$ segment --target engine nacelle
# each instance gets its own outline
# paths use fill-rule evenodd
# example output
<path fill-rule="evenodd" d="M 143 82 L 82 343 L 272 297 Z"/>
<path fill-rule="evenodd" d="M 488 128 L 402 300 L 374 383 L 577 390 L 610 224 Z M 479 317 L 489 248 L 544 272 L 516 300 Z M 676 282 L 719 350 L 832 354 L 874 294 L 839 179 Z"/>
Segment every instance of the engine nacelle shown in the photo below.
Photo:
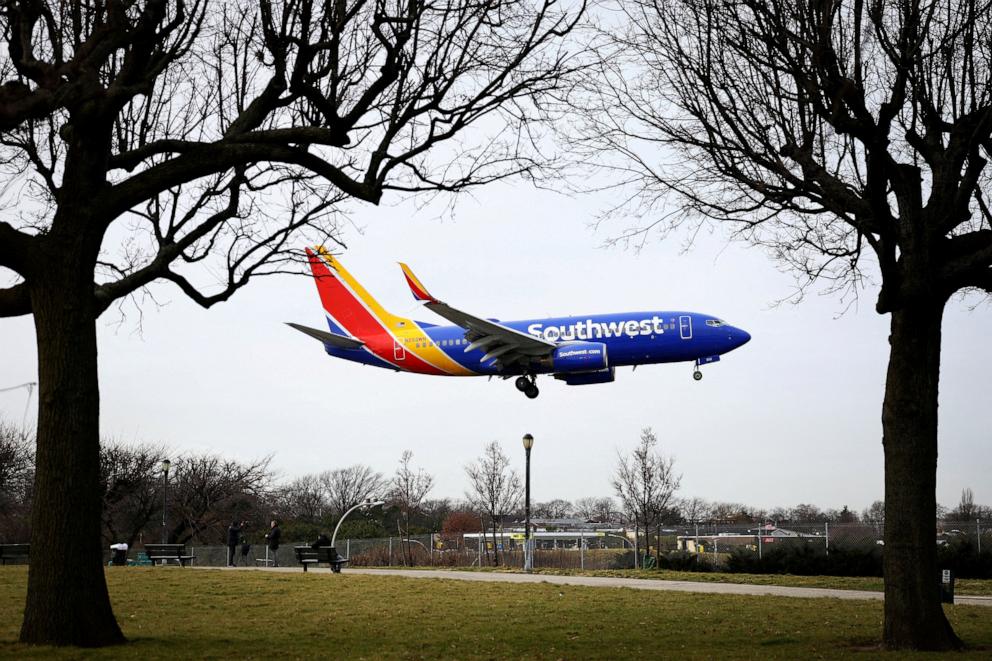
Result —
<path fill-rule="evenodd" d="M 583 372 L 593 372 L 604 370 L 608 367 L 607 349 L 605 344 L 594 342 L 576 342 L 558 347 L 552 355 L 552 367 L 554 372 L 570 373 Z"/>
<path fill-rule="evenodd" d="M 586 385 L 602 383 L 609 383 L 615 381 L 615 368 L 611 367 L 603 370 L 592 372 L 565 374 L 560 375 L 558 374 L 554 375 L 556 379 L 564 380 L 567 385 Z"/>

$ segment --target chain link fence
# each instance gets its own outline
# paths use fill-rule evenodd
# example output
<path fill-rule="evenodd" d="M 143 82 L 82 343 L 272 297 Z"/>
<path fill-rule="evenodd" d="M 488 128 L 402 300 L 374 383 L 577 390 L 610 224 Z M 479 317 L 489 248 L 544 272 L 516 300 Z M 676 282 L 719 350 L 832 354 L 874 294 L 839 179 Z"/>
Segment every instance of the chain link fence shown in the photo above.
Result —
<path fill-rule="evenodd" d="M 850 572 L 878 573 L 884 548 L 884 530 L 881 524 L 849 523 L 814 523 L 775 525 L 701 523 L 652 529 L 647 538 L 642 532 L 635 542 L 633 532 L 623 534 L 589 531 L 557 532 L 554 539 L 535 537 L 534 568 L 604 570 L 656 565 L 681 569 L 763 571 L 753 560 L 765 562 L 771 557 L 796 554 L 806 558 L 833 555 L 874 559 L 870 567 L 863 564 Z M 506 531 L 498 534 L 494 545 L 492 534 L 440 535 L 419 535 L 370 539 L 337 539 L 337 552 L 350 559 L 351 566 L 486 567 L 493 566 L 524 567 L 523 533 Z M 992 526 L 985 526 L 979 521 L 945 522 L 936 532 L 935 540 L 942 560 L 968 564 L 970 574 L 992 573 Z M 309 546 L 309 541 L 283 544 L 274 554 L 264 544 L 236 547 L 235 564 L 239 566 L 297 566 L 294 546 Z M 189 545 L 189 551 L 198 566 L 223 566 L 227 564 L 228 547 Z M 782 570 L 776 564 L 766 571 Z M 812 565 L 824 569 L 824 563 Z"/>

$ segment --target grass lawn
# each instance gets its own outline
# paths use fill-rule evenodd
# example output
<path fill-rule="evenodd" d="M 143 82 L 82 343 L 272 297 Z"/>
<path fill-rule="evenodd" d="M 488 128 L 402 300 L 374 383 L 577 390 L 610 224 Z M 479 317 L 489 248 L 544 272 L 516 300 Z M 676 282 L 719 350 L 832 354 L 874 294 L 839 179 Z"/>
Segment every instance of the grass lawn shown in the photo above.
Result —
<path fill-rule="evenodd" d="M 661 580 L 730 583 L 756 585 L 776 585 L 783 586 L 875 591 L 882 592 L 884 588 L 883 579 L 876 577 L 800 576 L 796 575 L 723 573 L 719 572 L 692 572 L 661 570 L 590 570 L 568 569 L 536 569 L 535 573 L 578 576 L 596 576 Z M 955 579 L 955 593 L 959 595 L 980 596 L 992 596 L 992 580 L 978 579 Z M 450 568 L 468 571 L 519 571 L 519 569 L 493 568 Z"/>
<path fill-rule="evenodd" d="M 206 658 L 477 659 L 778 658 L 903 657 L 882 654 L 874 647 L 881 628 L 882 604 L 877 602 L 709 595 L 531 584 L 517 585 L 340 574 L 323 571 L 287 573 L 128 567 L 107 569 L 108 584 L 116 613 L 130 644 L 102 650 L 32 648 L 16 644 L 27 580 L 25 567 L 0 568 L 0 657 L 22 659 L 75 658 Z M 992 650 L 992 612 L 985 607 L 953 606 L 946 609 L 957 632 L 972 648 L 956 658 L 988 658 Z"/>

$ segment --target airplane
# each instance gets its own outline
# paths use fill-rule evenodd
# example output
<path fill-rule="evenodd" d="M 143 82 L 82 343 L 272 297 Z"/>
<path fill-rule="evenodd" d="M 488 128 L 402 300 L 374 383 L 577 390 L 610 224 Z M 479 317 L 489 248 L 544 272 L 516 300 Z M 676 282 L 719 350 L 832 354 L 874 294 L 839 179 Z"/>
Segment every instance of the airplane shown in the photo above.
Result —
<path fill-rule="evenodd" d="M 532 400 L 539 395 L 536 377 L 547 373 L 571 386 L 614 382 L 616 367 L 688 361 L 694 362 L 693 379 L 701 380 L 700 366 L 719 361 L 720 356 L 749 342 L 750 334 L 714 316 L 686 311 L 655 311 L 561 317 L 502 322 L 496 319 L 478 317 L 455 308 L 433 297 L 405 263 L 400 265 L 415 300 L 453 325 L 442 326 L 401 317 L 387 312 L 331 253 L 319 246 L 306 251 L 330 332 L 286 322 L 291 327 L 323 343 L 327 355 L 392 370 L 446 376 L 494 376 L 506 379 L 515 377 L 515 387 Z"/>

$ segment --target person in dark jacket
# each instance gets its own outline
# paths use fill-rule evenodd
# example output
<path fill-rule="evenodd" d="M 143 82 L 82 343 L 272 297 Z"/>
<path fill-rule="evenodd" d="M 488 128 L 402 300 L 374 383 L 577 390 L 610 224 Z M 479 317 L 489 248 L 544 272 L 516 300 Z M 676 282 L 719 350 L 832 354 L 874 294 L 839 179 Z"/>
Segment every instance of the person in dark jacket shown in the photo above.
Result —
<path fill-rule="evenodd" d="M 278 551 L 281 533 L 276 520 L 272 520 L 270 526 L 270 530 L 265 536 L 268 543 L 268 547 L 270 551 L 272 566 L 277 566 L 276 557 L 276 551 Z"/>
<path fill-rule="evenodd" d="M 235 566 L 236 549 L 240 542 L 241 532 L 245 522 L 233 522 L 228 529 L 227 533 L 228 559 L 227 566 L 231 567 Z"/>

